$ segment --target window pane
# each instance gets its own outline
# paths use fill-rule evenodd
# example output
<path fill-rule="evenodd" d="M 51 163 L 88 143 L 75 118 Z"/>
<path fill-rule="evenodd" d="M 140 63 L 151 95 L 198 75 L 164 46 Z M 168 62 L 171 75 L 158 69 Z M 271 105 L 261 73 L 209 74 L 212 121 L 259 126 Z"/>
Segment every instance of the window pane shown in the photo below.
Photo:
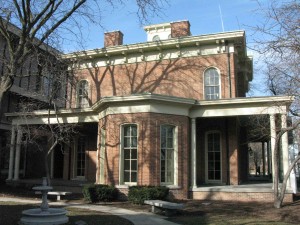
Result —
<path fill-rule="evenodd" d="M 214 180 L 214 171 L 208 171 L 208 179 L 210 180 Z"/>
<path fill-rule="evenodd" d="M 130 173 L 128 171 L 124 171 L 124 182 L 130 182 Z"/>
<path fill-rule="evenodd" d="M 132 160 L 131 163 L 131 170 L 132 170 L 136 171 L 137 169 L 137 160 Z"/>
<path fill-rule="evenodd" d="M 124 163 L 124 170 L 130 170 L 130 160 L 125 160 Z"/>
<path fill-rule="evenodd" d="M 129 182 L 137 182 L 137 172 L 132 172 L 131 175 L 131 181 Z"/>
<path fill-rule="evenodd" d="M 165 160 L 165 149 L 161 149 L 161 160 Z"/>
<path fill-rule="evenodd" d="M 134 136 L 131 140 L 131 147 L 137 147 L 137 138 L 135 137 Z"/>
<path fill-rule="evenodd" d="M 124 149 L 124 159 L 130 159 L 130 149 Z"/>
<path fill-rule="evenodd" d="M 132 129 L 131 132 L 131 136 L 135 136 L 136 138 L 137 134 L 137 126 L 136 125 L 132 125 L 131 128 Z"/>
<path fill-rule="evenodd" d="M 173 138 L 167 138 L 167 148 L 173 148 Z"/>
<path fill-rule="evenodd" d="M 216 171 L 215 174 L 215 178 L 216 180 L 220 180 L 221 179 L 221 175 L 220 171 Z"/>
<path fill-rule="evenodd" d="M 137 150 L 136 149 L 132 149 L 131 152 L 131 159 L 137 159 Z"/>

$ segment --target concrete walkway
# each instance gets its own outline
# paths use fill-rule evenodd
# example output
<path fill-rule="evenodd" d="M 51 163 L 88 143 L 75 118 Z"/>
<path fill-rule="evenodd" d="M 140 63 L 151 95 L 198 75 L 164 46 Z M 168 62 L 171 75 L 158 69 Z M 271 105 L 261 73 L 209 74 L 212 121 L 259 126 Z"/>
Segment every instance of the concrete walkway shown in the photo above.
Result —
<path fill-rule="evenodd" d="M 165 220 L 166 217 L 165 217 L 151 213 L 133 211 L 131 210 L 110 206 L 106 206 L 94 204 L 85 204 L 75 203 L 55 202 L 49 202 L 49 205 L 60 205 L 66 207 L 72 207 L 79 208 L 107 213 L 121 217 L 122 217 L 132 222 L 133 224 L 138 225 L 176 225 L 178 224 Z M 5 201 L 16 202 L 24 203 L 37 204 L 41 203 L 41 200 L 34 200 L 26 199 L 14 198 L 2 197 L 1 196 L 0 201 L 5 202 Z"/>

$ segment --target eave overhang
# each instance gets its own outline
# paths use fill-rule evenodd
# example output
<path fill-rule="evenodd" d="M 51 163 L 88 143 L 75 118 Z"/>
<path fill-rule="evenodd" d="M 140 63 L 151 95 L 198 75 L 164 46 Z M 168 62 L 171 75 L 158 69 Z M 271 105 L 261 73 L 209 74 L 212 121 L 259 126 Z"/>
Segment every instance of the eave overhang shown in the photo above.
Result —
<path fill-rule="evenodd" d="M 111 47 L 90 50 L 75 52 L 61 55 L 62 59 L 76 60 L 77 59 L 90 59 L 92 58 L 112 56 L 128 54 L 144 51 L 144 52 L 157 51 L 157 49 L 171 49 L 180 47 L 199 46 L 203 45 L 216 44 L 216 42 L 222 40 L 226 40 L 230 42 L 240 41 L 245 43 L 245 31 L 231 31 L 233 32 L 228 32 L 212 34 L 193 36 L 188 36 L 177 38 L 173 38 L 165 40 L 139 43 L 126 45 L 110 46 Z"/>

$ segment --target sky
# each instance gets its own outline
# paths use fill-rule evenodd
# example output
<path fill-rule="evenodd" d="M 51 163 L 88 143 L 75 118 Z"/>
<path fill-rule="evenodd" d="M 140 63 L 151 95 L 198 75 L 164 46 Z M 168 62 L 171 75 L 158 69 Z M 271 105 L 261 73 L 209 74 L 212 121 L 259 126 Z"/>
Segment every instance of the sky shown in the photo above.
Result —
<path fill-rule="evenodd" d="M 123 32 L 124 36 L 124 44 L 129 44 L 142 42 L 146 41 L 146 34 L 143 29 L 143 25 L 147 25 L 184 20 L 188 20 L 190 22 L 192 35 L 197 35 L 221 32 L 223 31 L 244 30 L 248 30 L 250 26 L 257 24 L 258 18 L 255 14 L 255 11 L 258 7 L 256 0 L 169 0 L 169 4 L 164 4 L 162 12 L 159 16 L 149 17 L 149 21 L 145 22 L 141 25 L 135 13 L 134 1 L 132 0 L 132 4 L 121 5 L 113 9 L 109 7 L 102 9 L 102 18 L 101 23 L 104 28 L 91 26 L 85 30 L 88 36 L 85 40 L 85 49 L 103 48 L 103 33 L 109 31 L 119 30 Z M 68 51 L 76 50 L 71 47 Z"/>
<path fill-rule="evenodd" d="M 102 19 L 100 22 L 103 27 L 98 27 L 90 26 L 85 28 L 84 33 L 85 37 L 84 46 L 69 46 L 65 48 L 65 52 L 87 49 L 103 48 L 104 42 L 104 32 L 119 30 L 124 34 L 123 44 L 130 44 L 144 42 L 146 41 L 146 33 L 143 29 L 143 26 L 148 25 L 175 21 L 186 20 L 190 21 L 192 35 L 197 35 L 215 33 L 226 31 L 245 30 L 246 32 L 247 45 L 252 47 L 253 43 L 254 31 L 250 28 L 255 26 L 263 21 L 259 14 L 259 6 L 256 0 L 169 0 L 169 3 L 164 5 L 160 16 L 149 17 L 149 20 L 142 25 L 135 13 L 136 9 L 134 4 L 135 0 L 131 0 L 132 4 L 121 5 L 113 9 L 108 6 L 102 10 Z M 264 90 L 260 87 L 262 74 L 254 74 L 255 78 L 251 85 L 253 86 L 251 95 L 259 96 L 265 94 Z M 248 49 L 248 55 L 254 55 L 254 63 L 256 66 L 257 60 L 256 53 Z M 272 0 L 260 0 L 261 3 L 267 3 Z"/>

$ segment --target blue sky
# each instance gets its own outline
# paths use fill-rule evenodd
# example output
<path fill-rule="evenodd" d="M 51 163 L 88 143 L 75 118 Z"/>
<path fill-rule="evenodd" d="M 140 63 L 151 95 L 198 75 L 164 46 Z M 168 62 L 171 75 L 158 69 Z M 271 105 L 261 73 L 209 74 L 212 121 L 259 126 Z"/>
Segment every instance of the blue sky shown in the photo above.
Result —
<path fill-rule="evenodd" d="M 105 32 L 109 31 L 118 30 L 122 31 L 124 35 L 124 44 L 131 44 L 146 41 L 146 34 L 143 29 L 143 25 L 147 25 L 182 20 L 190 20 L 192 35 L 197 35 L 222 32 L 224 26 L 224 31 L 245 30 L 247 38 L 248 46 L 251 46 L 253 42 L 253 31 L 249 28 L 258 24 L 263 20 L 256 12 L 259 6 L 256 0 L 169 0 L 169 4 L 165 5 L 160 16 L 149 18 L 149 22 L 145 24 L 140 23 L 135 13 L 134 0 L 131 0 L 132 4 L 121 5 L 113 9 L 110 7 L 104 7 L 103 11 L 101 23 L 103 27 L 95 27 L 91 26 L 84 31 L 84 46 L 69 46 L 65 48 L 65 52 L 87 49 L 102 48 L 104 43 L 103 37 Z M 254 95 L 263 95 L 263 90 L 259 91 L 257 83 L 262 83 L 258 78 L 263 76 L 257 74 L 253 75 L 257 78 L 252 82 Z M 254 55 L 254 59 L 258 59 L 250 49 L 247 54 Z M 260 2 L 267 3 L 272 0 L 260 0 Z"/>
<path fill-rule="evenodd" d="M 254 0 L 169 0 L 169 5 L 165 5 L 160 16 L 152 18 L 150 16 L 149 21 L 146 25 L 183 20 L 190 20 L 192 35 L 196 35 L 220 32 L 223 32 L 222 23 L 223 20 L 224 31 L 241 30 L 249 30 L 248 26 L 253 26 L 258 23 L 259 17 L 254 13 L 258 6 L 257 2 Z M 135 9 L 134 4 L 121 5 L 114 9 L 108 7 L 104 8 L 101 23 L 104 28 L 90 26 L 86 31 L 87 38 L 85 38 L 85 48 L 88 49 L 99 48 L 103 47 L 103 33 L 108 31 L 119 30 L 123 32 L 124 36 L 124 44 L 129 44 L 146 41 L 146 34 L 135 13 L 134 14 Z M 249 41 L 251 41 L 250 32 L 247 32 Z M 74 46 L 68 49 L 68 50 L 72 51 L 77 49 L 72 49 Z M 222 20 L 221 17 L 219 7 L 220 7 L 222 15 Z"/>

